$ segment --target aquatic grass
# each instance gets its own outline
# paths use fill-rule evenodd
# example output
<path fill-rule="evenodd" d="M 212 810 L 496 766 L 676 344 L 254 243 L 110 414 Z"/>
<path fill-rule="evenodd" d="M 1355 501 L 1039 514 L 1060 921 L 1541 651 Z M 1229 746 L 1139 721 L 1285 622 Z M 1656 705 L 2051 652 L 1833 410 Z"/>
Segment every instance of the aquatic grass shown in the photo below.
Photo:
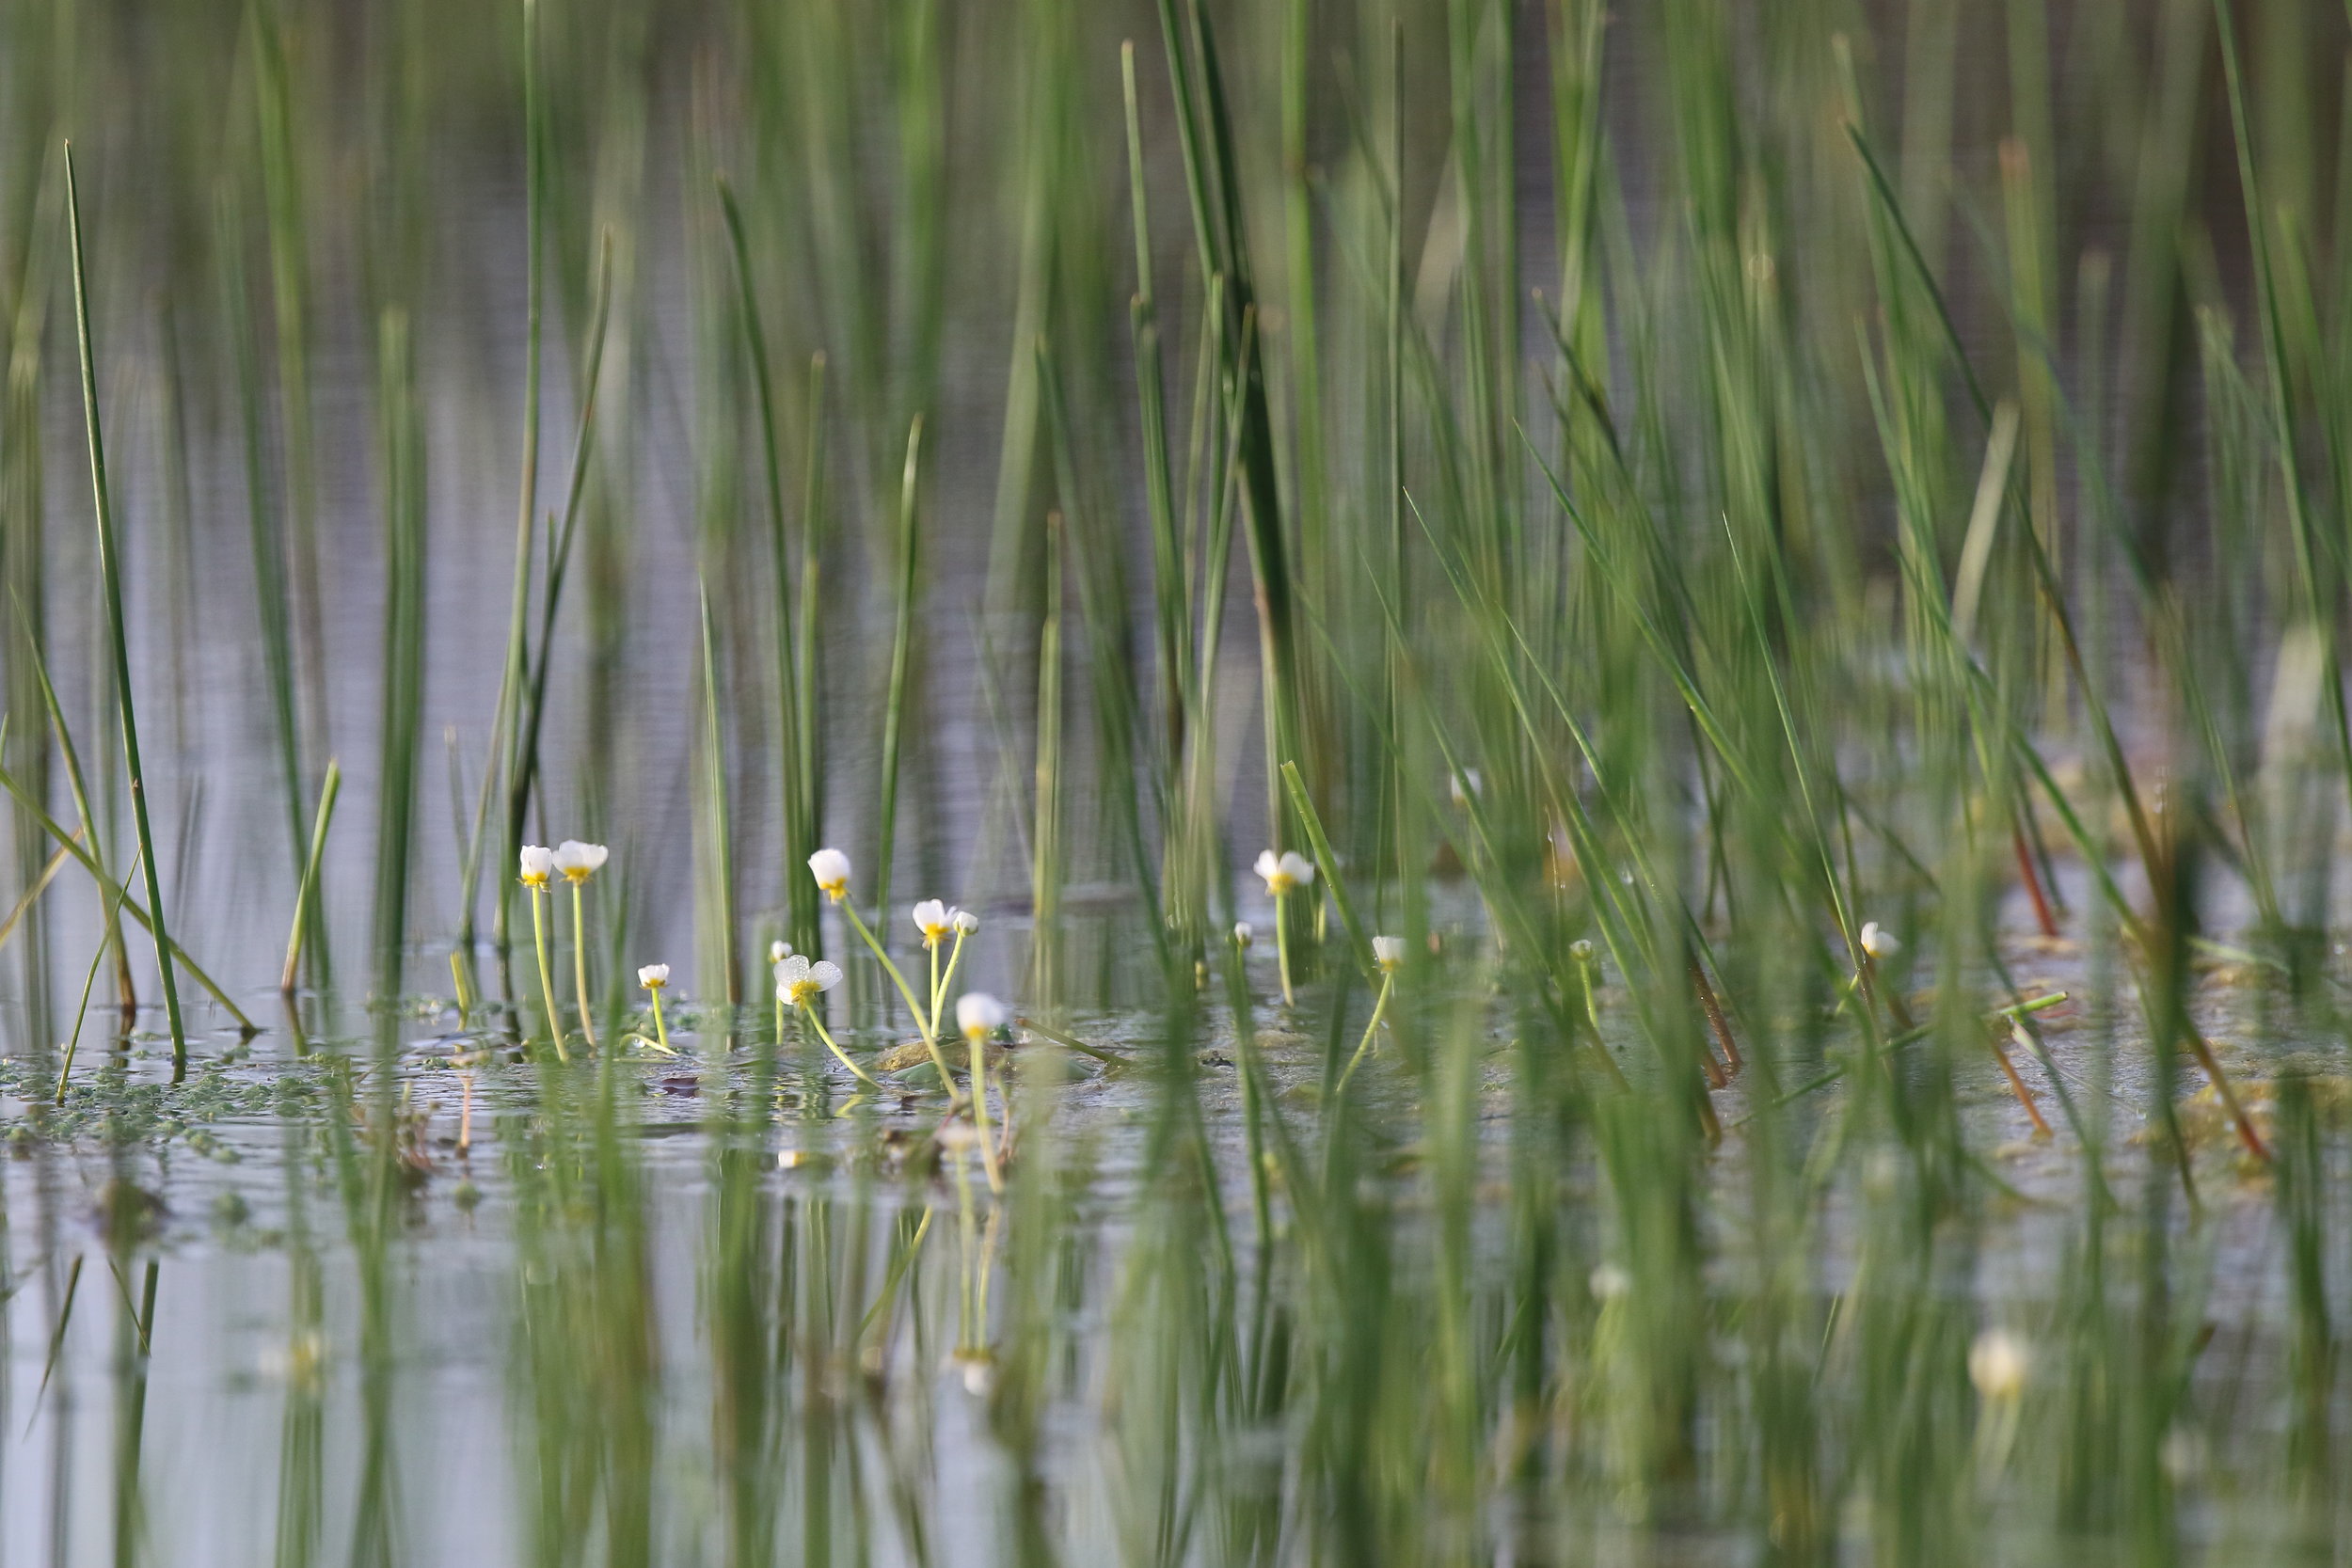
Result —
<path fill-rule="evenodd" d="M 888 909 L 894 858 L 906 707 L 912 696 L 914 638 L 915 633 L 919 529 L 918 494 L 924 418 L 918 413 L 909 424 L 899 483 L 890 656 L 883 701 L 877 838 L 879 846 L 875 883 L 877 911 Z M 918 1009 L 914 1021 L 929 1037 L 933 1028 Z M 883 947 L 861 927 L 861 934 L 881 956 Z"/>
<path fill-rule="evenodd" d="M 84 407 L 93 493 L 97 546 L 112 645 L 118 711 L 131 791 L 134 823 L 149 908 L 146 924 L 154 937 L 161 985 L 175 1063 L 184 1065 L 187 1053 L 186 1031 L 182 1015 L 151 834 L 138 743 L 120 571 L 102 434 L 79 198 L 71 145 L 62 153 L 73 276 Z"/>
<path fill-rule="evenodd" d="M 313 918 L 327 836 L 341 786 L 341 771 L 339 760 L 329 757 L 311 824 L 307 853 L 302 863 L 294 917 L 280 985 L 281 993 L 291 997 L 296 988 L 305 940 L 317 921 Z M 460 978 L 461 1011 L 463 1006 L 462 966 L 455 969 Z M 453 966 L 457 965 L 459 954 L 452 952 Z"/>
<path fill-rule="evenodd" d="M 378 995 L 394 996 L 401 991 L 412 872 L 427 626 L 425 559 L 429 546 L 421 415 L 417 400 L 411 328 L 405 311 L 388 306 L 379 323 L 379 452 L 383 470 L 387 557 L 382 665 L 373 976 Z"/>

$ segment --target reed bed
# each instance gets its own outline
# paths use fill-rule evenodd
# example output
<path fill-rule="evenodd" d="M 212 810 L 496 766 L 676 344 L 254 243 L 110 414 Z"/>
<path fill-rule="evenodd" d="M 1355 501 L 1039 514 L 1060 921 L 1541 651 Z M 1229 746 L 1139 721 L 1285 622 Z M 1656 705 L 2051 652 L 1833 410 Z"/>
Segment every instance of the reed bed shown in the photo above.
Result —
<path fill-rule="evenodd" d="M 2335 1560 L 2352 1528 L 2346 971 L 2334 872 L 2352 789 L 2342 644 L 2352 531 L 2352 13 L 2298 0 L 1932 4 L 1386 0 L 371 4 L 0 1 L 0 658 L 8 908 L 0 1030 L 0 1560 L 400 1563 L 2007 1563 Z M 432 727 L 447 751 L 447 822 L 422 795 Z"/>

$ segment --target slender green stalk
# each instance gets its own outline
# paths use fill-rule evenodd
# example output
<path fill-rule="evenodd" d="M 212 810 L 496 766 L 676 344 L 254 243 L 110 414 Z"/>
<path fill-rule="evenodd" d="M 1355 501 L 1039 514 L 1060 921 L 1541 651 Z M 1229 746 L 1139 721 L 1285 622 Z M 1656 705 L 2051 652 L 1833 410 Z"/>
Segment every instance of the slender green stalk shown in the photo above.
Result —
<path fill-rule="evenodd" d="M 905 707 L 909 697 L 916 603 L 918 524 L 917 497 L 923 422 L 919 414 L 910 422 L 901 474 L 897 550 L 898 574 L 894 612 L 894 629 L 882 737 L 877 877 L 878 910 L 889 908 Z M 916 1013 L 917 1026 L 923 1026 L 921 1013 Z"/>
<path fill-rule="evenodd" d="M 135 824 L 175 1064 L 185 1065 L 187 1047 L 149 818 L 145 775 L 139 752 L 120 571 L 102 435 L 83 234 L 71 144 L 63 151 L 86 427 L 89 451 L 97 542 L 111 637 L 119 711 L 133 803 Z"/>
<path fill-rule="evenodd" d="M 308 918 L 315 906 L 326 838 L 340 789 L 341 778 L 339 760 L 330 757 L 312 820 L 308 849 L 298 884 L 296 903 L 281 980 L 281 992 L 291 996 L 296 988 L 306 935 L 314 922 Z"/>
<path fill-rule="evenodd" d="M 542 996 L 551 1037 L 560 1062 L 568 1063 L 563 1022 L 553 993 L 550 961 L 544 910 L 545 886 L 533 881 L 530 886 L 535 943 L 539 973 L 542 983 Z"/>
<path fill-rule="evenodd" d="M 535 539 L 540 433 L 542 299 L 544 265 L 542 252 L 546 182 L 540 102 L 538 0 L 521 0 L 526 231 L 525 390 L 512 603 L 492 751 L 500 765 L 485 770 L 485 808 L 496 783 L 512 801 L 516 794 L 524 749 L 518 721 L 529 668 L 528 625 Z M 493 935 L 502 966 L 507 950 L 511 888 L 500 879 Z M 522 824 L 510 813 L 505 824 L 504 863 L 515 864 L 522 844 Z M 460 944 L 471 948 L 472 887 L 468 885 Z"/>
<path fill-rule="evenodd" d="M 797 1005 L 801 1015 L 816 1031 L 821 1040 L 839 1061 L 862 1082 L 878 1090 L 882 1086 L 847 1055 L 808 1004 L 804 1000 Z"/>
<path fill-rule="evenodd" d="M 589 1050 L 594 1051 L 597 1045 L 590 1020 L 591 1006 L 587 976 L 587 928 L 584 916 L 583 896 L 584 879 L 571 879 L 570 889 L 572 899 L 576 994 L 583 1040 Z"/>
<path fill-rule="evenodd" d="M 1393 975 L 1384 972 L 1374 1007 L 1359 1045 L 1340 1075 L 1334 1088 L 1334 1094 L 1343 1093 L 1356 1069 L 1371 1048 L 1377 1028 L 1384 1017 L 1392 988 Z"/>
<path fill-rule="evenodd" d="M 75 1010 L 73 1028 L 61 1059 L 53 1104 L 63 1104 L 81 1034 L 87 1016 L 89 998 L 100 968 L 108 950 L 108 943 L 103 939 L 87 968 Z M 127 877 L 124 885 L 118 889 L 112 901 L 118 911 L 127 889 Z"/>

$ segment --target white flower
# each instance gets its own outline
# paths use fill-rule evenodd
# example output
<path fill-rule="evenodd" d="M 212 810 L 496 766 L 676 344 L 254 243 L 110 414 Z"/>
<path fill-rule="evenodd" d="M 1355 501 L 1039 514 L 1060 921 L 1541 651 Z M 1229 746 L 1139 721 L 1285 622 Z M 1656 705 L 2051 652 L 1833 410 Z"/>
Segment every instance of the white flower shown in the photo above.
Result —
<path fill-rule="evenodd" d="M 1406 942 L 1402 937 L 1381 935 L 1372 938 L 1372 947 L 1376 962 L 1382 971 L 1392 973 L 1402 966 L 1406 956 Z"/>
<path fill-rule="evenodd" d="M 1873 958 L 1888 958 L 1901 951 L 1902 943 L 1874 921 L 1865 923 L 1859 933 L 1859 943 L 1867 955 Z"/>
<path fill-rule="evenodd" d="M 667 964 L 652 964 L 640 967 L 638 976 L 641 986 L 649 990 L 657 990 L 667 985 L 672 972 Z"/>
<path fill-rule="evenodd" d="M 1279 898 L 1298 887 L 1311 883 L 1316 873 L 1313 863 L 1295 851 L 1284 852 L 1278 857 L 1274 850 L 1263 850 L 1255 863 L 1255 871 L 1265 880 L 1269 895 Z"/>
<path fill-rule="evenodd" d="M 1628 1272 L 1614 1262 L 1602 1262 L 1592 1271 L 1588 1280 L 1589 1289 L 1596 1298 L 1604 1302 L 1620 1299 L 1630 1293 L 1633 1282 Z"/>
<path fill-rule="evenodd" d="M 1970 1378 L 1981 1397 L 1993 1402 L 2013 1400 L 2023 1389 L 2029 1370 L 2030 1355 L 2023 1340 L 2002 1329 L 1989 1329 L 1979 1334 L 1970 1346 L 1967 1362 Z"/>
<path fill-rule="evenodd" d="M 838 966 L 829 961 L 811 962 L 805 955 L 792 955 L 775 964 L 773 970 L 779 1001 L 793 1006 L 804 1005 L 810 998 L 837 985 L 844 976 Z"/>
<path fill-rule="evenodd" d="M 975 912 L 955 907 L 949 912 L 954 927 L 959 934 L 968 936 L 979 929 L 980 921 Z"/>
<path fill-rule="evenodd" d="M 1254 939 L 1254 929 L 1249 922 L 1236 922 L 1232 931 L 1233 940 L 1240 948 L 1247 949 L 1251 946 Z"/>
<path fill-rule="evenodd" d="M 548 847 L 539 846 L 526 846 L 520 852 L 519 877 L 523 884 L 533 887 L 546 887 L 554 868 L 554 855 Z"/>
<path fill-rule="evenodd" d="M 1594 955 L 1594 944 L 1587 939 L 1581 939 L 1569 944 L 1571 956 L 1580 963 L 1589 962 Z"/>
<path fill-rule="evenodd" d="M 1471 799 L 1483 796 L 1483 777 L 1479 769 L 1472 768 L 1463 769 L 1450 778 L 1451 794 L 1454 803 L 1458 806 L 1467 805 Z"/>
<path fill-rule="evenodd" d="M 576 883 L 583 882 L 608 861 L 609 851 L 605 846 L 589 844 L 576 840 L 564 840 L 555 850 L 552 857 L 553 867 L 562 872 L 569 881 Z"/>
<path fill-rule="evenodd" d="M 994 1032 L 1008 1021 L 1009 1014 L 1006 1006 L 994 997 L 981 992 L 967 992 L 960 997 L 956 1005 L 956 1017 L 959 1028 L 966 1037 L 980 1037 Z"/>
<path fill-rule="evenodd" d="M 953 912 L 940 900 L 933 898 L 915 903 L 912 911 L 912 917 L 927 947 L 934 946 L 953 929 Z"/>
<path fill-rule="evenodd" d="M 851 869 L 850 858 L 844 852 L 834 848 L 822 848 L 811 855 L 807 863 L 818 886 L 837 904 L 847 896 Z"/>
<path fill-rule="evenodd" d="M 770 951 L 771 964 L 780 963 L 791 955 L 793 950 L 787 942 L 779 939 L 771 941 Z"/>

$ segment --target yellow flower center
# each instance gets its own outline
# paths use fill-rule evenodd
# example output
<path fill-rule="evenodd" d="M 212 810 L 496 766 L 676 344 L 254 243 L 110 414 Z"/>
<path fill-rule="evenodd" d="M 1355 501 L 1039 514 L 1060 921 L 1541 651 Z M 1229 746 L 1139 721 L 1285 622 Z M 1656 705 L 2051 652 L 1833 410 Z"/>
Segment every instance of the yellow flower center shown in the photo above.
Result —
<path fill-rule="evenodd" d="M 796 1006 L 805 1005 L 809 998 L 818 993 L 820 988 L 812 980 L 805 979 L 787 983 L 790 1002 Z"/>

